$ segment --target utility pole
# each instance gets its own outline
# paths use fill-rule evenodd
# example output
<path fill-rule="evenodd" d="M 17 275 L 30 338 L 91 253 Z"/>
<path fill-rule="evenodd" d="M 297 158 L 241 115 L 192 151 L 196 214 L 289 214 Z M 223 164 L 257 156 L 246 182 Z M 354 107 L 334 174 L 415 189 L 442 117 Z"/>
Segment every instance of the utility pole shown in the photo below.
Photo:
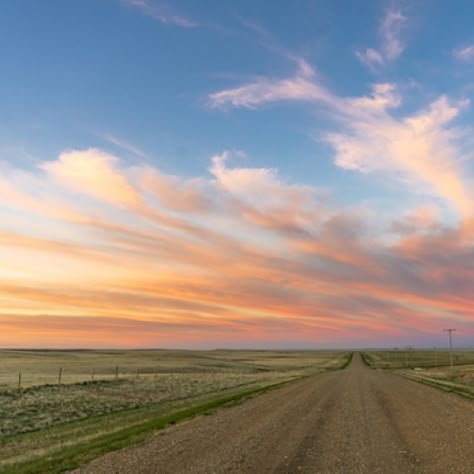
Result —
<path fill-rule="evenodd" d="M 454 328 L 448 328 L 443 330 L 443 331 L 448 332 L 449 338 L 450 356 L 450 369 L 451 371 L 453 367 L 452 352 L 452 332 L 457 330 Z"/>

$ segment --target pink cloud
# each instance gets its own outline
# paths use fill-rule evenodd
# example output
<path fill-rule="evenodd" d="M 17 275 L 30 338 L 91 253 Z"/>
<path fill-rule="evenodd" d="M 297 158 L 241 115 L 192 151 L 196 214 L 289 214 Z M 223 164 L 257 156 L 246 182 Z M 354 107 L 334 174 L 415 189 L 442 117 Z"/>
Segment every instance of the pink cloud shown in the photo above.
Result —
<path fill-rule="evenodd" d="M 96 150 L 64 154 L 57 160 L 44 163 L 37 172 L 16 180 L 3 205 L 0 241 L 0 318 L 4 335 L 17 334 L 26 326 L 32 331 L 41 323 L 43 328 L 38 340 L 51 342 L 69 330 L 69 345 L 131 345 L 164 344 L 238 344 L 239 340 L 279 343 L 292 341 L 340 344 L 369 331 L 374 341 L 377 337 L 408 337 L 410 327 L 429 334 L 433 327 L 451 319 L 468 331 L 474 320 L 472 305 L 473 220 L 466 218 L 451 227 L 440 225 L 436 208 L 419 207 L 388 226 L 386 235 L 376 235 L 364 213 L 353 209 L 340 209 L 328 203 L 317 189 L 285 181 L 276 169 L 231 167 L 232 153 L 215 154 L 211 162 L 211 175 L 188 178 L 166 175 L 152 166 L 126 167 L 118 158 Z M 28 185 L 40 178 L 48 200 L 56 202 L 62 211 L 54 214 L 54 226 L 46 209 L 36 204 L 34 187 Z M 115 339 L 106 332 L 106 328 L 120 328 Z M 5 209 L 22 209 L 14 220 Z"/>

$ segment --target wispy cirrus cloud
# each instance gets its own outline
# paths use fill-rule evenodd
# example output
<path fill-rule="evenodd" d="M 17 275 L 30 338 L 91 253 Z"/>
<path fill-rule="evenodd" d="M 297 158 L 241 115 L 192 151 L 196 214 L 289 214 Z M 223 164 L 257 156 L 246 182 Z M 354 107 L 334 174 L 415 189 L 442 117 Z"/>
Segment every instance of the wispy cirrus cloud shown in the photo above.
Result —
<path fill-rule="evenodd" d="M 209 105 L 214 108 L 220 108 L 228 106 L 250 108 L 255 108 L 262 104 L 280 101 L 316 101 L 325 102 L 331 100 L 331 95 L 315 80 L 316 74 L 314 70 L 307 62 L 300 58 L 297 64 L 297 70 L 294 76 L 284 79 L 260 77 L 251 82 L 238 87 L 213 93 L 209 95 Z"/>
<path fill-rule="evenodd" d="M 116 136 L 110 133 L 102 134 L 101 138 L 123 150 L 127 151 L 140 158 L 145 159 L 149 159 L 148 155 L 144 151 L 139 148 Z"/>
<path fill-rule="evenodd" d="M 339 167 L 366 173 L 381 173 L 407 185 L 418 192 L 422 189 L 447 201 L 462 215 L 469 216 L 474 212 L 474 199 L 459 164 L 467 154 L 468 132 L 454 125 L 455 120 L 469 104 L 469 100 L 453 101 L 443 95 L 417 112 L 401 116 L 398 111 L 403 99 L 396 85 L 388 83 L 374 84 L 370 95 L 357 97 L 340 97 L 321 84 L 314 70 L 302 58 L 294 77 L 284 79 L 270 78 L 258 78 L 252 82 L 210 94 L 209 99 L 210 106 L 216 108 L 232 107 L 254 109 L 265 104 L 289 101 L 307 103 L 328 112 L 335 130 L 322 133 L 319 138 L 331 145 L 335 152 L 334 162 Z"/>
<path fill-rule="evenodd" d="M 184 28 L 194 28 L 199 26 L 199 23 L 184 16 L 177 14 L 172 7 L 160 0 L 122 0 L 123 3 L 128 6 L 136 9 L 144 15 L 152 18 L 162 23 L 176 26 Z"/>
<path fill-rule="evenodd" d="M 368 48 L 364 51 L 356 51 L 356 57 L 363 63 L 372 69 L 376 69 L 397 59 L 402 53 L 405 48 L 405 44 L 401 35 L 403 28 L 406 23 L 407 19 L 399 10 L 390 9 L 386 13 L 379 27 L 380 47 L 376 49 L 372 48 Z"/>
<path fill-rule="evenodd" d="M 474 199 L 457 161 L 467 153 L 462 144 L 466 139 L 468 133 L 451 124 L 467 105 L 468 101 L 452 102 L 446 96 L 442 96 L 420 111 L 401 118 L 395 118 L 389 111 L 390 103 L 372 110 L 365 104 L 355 104 L 354 111 L 359 114 L 339 117 L 344 130 L 324 134 L 323 139 L 333 146 L 336 153 L 334 162 L 340 167 L 359 171 L 365 173 L 380 172 L 406 183 L 414 190 L 425 187 L 426 192 L 446 200 L 463 216 L 470 216 L 474 214 Z M 372 100 L 381 103 L 376 89 Z"/>
<path fill-rule="evenodd" d="M 453 55 L 457 60 L 468 63 L 469 62 L 473 62 L 474 60 L 474 44 L 466 46 L 457 48 L 453 50 Z"/>
<path fill-rule="evenodd" d="M 227 151 L 212 157 L 208 173 L 192 178 L 167 175 L 151 165 L 129 166 L 118 157 L 97 149 L 67 151 L 55 159 L 41 164 L 37 171 L 20 173 L 13 167 L 0 176 L 0 191 L 5 181 L 15 188 L 17 194 L 0 194 L 0 320 L 2 345 L 21 344 L 15 335 L 43 327 L 35 340 L 39 346 L 58 339 L 63 332 L 68 346 L 112 344 L 172 346 L 181 345 L 207 347 L 217 344 L 237 344 L 241 337 L 260 345 L 276 345 L 289 340 L 334 345 L 356 338 L 364 344 L 373 339 L 408 337 L 407 328 L 415 327 L 426 334 L 454 319 L 467 335 L 473 335 L 472 280 L 474 220 L 467 217 L 452 227 L 440 224 L 436 208 L 415 209 L 402 221 L 387 222 L 388 239 L 382 235 L 375 238 L 365 214 L 326 203 L 317 188 L 284 181 L 276 169 L 232 167 L 234 156 Z M 61 212 L 36 204 L 38 187 Z M 114 339 L 103 327 L 115 328 Z"/>

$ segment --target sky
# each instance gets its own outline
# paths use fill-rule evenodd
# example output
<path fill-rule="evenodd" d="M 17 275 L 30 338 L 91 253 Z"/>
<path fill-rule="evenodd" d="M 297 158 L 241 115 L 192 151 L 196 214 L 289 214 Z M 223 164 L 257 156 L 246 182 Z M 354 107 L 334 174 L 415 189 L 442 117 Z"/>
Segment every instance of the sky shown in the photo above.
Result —
<path fill-rule="evenodd" d="M 454 345 L 474 346 L 474 30 L 472 1 L 412 0 L 189 1 L 135 0 L 5 0 L 0 21 L 0 347 L 89 348 L 101 347 L 220 348 L 447 347 L 446 328 L 455 328 Z"/>

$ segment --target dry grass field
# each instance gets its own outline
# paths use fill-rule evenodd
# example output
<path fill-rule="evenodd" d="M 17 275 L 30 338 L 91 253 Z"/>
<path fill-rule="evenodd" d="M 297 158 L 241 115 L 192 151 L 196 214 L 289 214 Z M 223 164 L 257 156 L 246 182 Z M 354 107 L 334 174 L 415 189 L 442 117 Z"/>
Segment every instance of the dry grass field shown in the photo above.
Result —
<path fill-rule="evenodd" d="M 0 373 L 0 472 L 51 472 L 49 468 L 42 471 L 41 466 L 45 457 L 67 452 L 69 458 L 87 456 L 138 440 L 147 431 L 178 419 L 206 410 L 225 402 L 231 402 L 276 384 L 343 366 L 348 361 L 349 353 L 324 351 L 312 352 L 238 351 L 11 351 L 0 351 L 2 361 Z M 19 373 L 22 382 L 19 388 Z"/>
<path fill-rule="evenodd" d="M 148 378 L 164 374 L 253 373 L 276 372 L 285 372 L 292 369 L 301 371 L 306 368 L 326 368 L 338 363 L 337 357 L 342 354 L 328 351 L 311 352 L 235 351 L 220 350 L 212 351 L 173 351 L 169 350 L 115 351 L 46 351 L 0 350 L 1 365 L 0 370 L 0 390 L 8 390 L 18 388 L 19 375 L 21 372 L 21 388 L 43 385 L 58 385 L 58 375 L 61 368 L 61 384 L 68 384 L 93 381 L 109 381 L 117 379 Z"/>

